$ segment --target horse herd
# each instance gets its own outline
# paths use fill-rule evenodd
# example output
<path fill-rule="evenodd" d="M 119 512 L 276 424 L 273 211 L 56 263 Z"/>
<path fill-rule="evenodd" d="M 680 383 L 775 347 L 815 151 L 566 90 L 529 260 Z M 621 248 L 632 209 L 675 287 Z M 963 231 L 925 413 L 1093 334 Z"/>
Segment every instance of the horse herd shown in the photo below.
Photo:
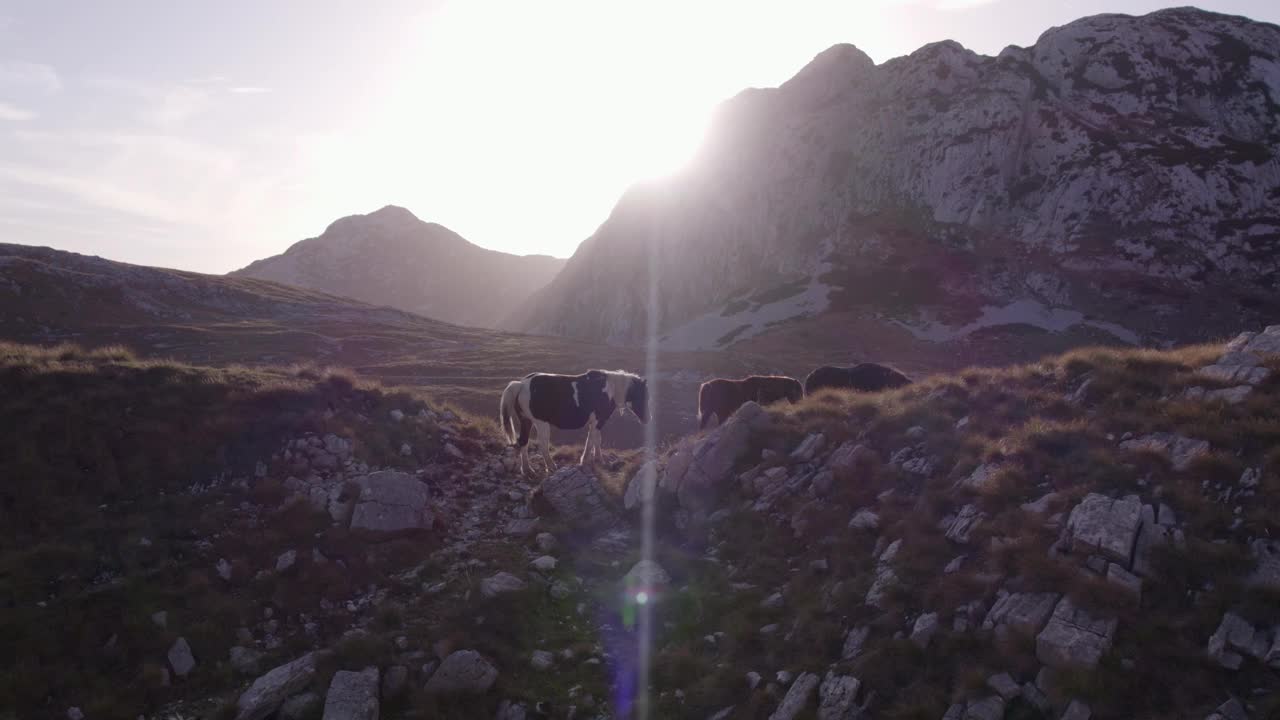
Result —
<path fill-rule="evenodd" d="M 580 463 L 586 465 L 598 458 L 602 429 L 615 410 L 632 413 L 642 422 L 647 422 L 647 386 L 645 378 L 623 371 L 590 370 L 580 375 L 533 373 L 508 384 L 502 395 L 500 406 L 500 424 L 509 441 L 518 448 L 521 475 L 532 469 L 528 454 L 530 431 L 536 429 L 546 473 L 555 470 L 550 448 L 551 425 L 569 431 L 589 427 Z M 699 389 L 698 404 L 699 429 L 705 428 L 713 415 L 722 423 L 746 402 L 753 401 L 763 405 L 784 400 L 795 403 L 805 396 L 827 388 L 877 391 L 910 384 L 910 378 L 895 369 L 875 363 L 863 363 L 850 367 L 823 366 L 811 372 L 802 384 L 794 378 L 783 376 L 751 376 L 740 379 L 715 379 L 702 383 Z"/>

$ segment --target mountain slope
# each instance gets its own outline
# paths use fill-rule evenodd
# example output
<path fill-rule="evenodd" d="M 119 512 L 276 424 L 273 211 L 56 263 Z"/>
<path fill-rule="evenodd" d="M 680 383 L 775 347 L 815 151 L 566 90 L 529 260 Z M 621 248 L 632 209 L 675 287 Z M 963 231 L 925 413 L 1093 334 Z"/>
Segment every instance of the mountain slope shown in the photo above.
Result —
<path fill-rule="evenodd" d="M 1114 343 L 1188 341 L 1263 323 L 1280 308 L 1275 291 L 1280 273 L 1280 27 L 1185 8 L 1141 16 L 1101 15 L 1049 30 L 1030 48 L 1009 47 L 996 58 L 978 55 L 948 40 L 878 65 L 851 45 L 831 47 L 779 88 L 747 90 L 721 107 L 700 156 L 683 175 L 633 188 L 551 284 L 507 321 L 507 326 L 617 343 L 633 343 L 645 333 L 650 252 L 658 275 L 659 324 L 669 347 L 722 347 L 757 336 L 783 333 L 808 317 L 807 341 L 824 350 L 860 355 L 873 345 L 955 348 L 976 337 L 1004 334 L 1032 344 L 1064 331 Z M 857 323 L 857 338 L 841 331 Z"/>
<path fill-rule="evenodd" d="M 333 222 L 321 236 L 297 242 L 282 254 L 259 260 L 231 275 L 269 280 L 318 290 L 379 305 L 386 305 L 448 322 L 490 328 L 557 273 L 565 261 L 542 255 L 518 256 L 477 247 L 443 226 L 422 221 L 403 208 L 388 206 L 370 214 L 345 217 Z"/>

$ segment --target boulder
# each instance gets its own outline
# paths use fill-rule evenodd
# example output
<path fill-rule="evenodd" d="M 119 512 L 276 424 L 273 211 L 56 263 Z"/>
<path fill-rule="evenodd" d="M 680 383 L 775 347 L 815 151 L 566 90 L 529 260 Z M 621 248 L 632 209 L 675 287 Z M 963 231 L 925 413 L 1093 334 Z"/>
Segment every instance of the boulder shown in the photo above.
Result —
<path fill-rule="evenodd" d="M 629 511 L 637 509 L 643 505 L 652 501 L 656 493 L 659 473 L 659 463 L 655 460 L 651 460 L 642 465 L 631 479 L 626 488 L 623 500 L 624 509 Z"/>
<path fill-rule="evenodd" d="M 493 598 L 503 594 L 523 591 L 527 586 L 527 582 L 507 572 L 499 572 L 480 581 L 480 592 L 484 598 Z"/>
<path fill-rule="evenodd" d="M 1280 592 L 1280 540 L 1260 539 L 1253 540 L 1249 547 L 1256 564 L 1254 569 L 1248 577 L 1246 581 L 1249 586 Z"/>
<path fill-rule="evenodd" d="M 910 637 L 911 642 L 921 649 L 927 649 L 932 640 L 939 628 L 939 621 L 938 614 L 934 612 L 921 614 L 914 623 Z"/>
<path fill-rule="evenodd" d="M 967 544 L 970 538 L 970 534 L 979 527 L 986 516 L 974 505 L 970 504 L 965 506 L 954 516 L 949 516 L 950 520 L 945 522 L 945 537 L 949 540 L 961 544 Z"/>
<path fill-rule="evenodd" d="M 998 471 L 1003 467 L 997 463 L 985 463 L 980 465 L 968 476 L 961 481 L 962 486 L 976 492 L 986 492 L 995 490 Z"/>
<path fill-rule="evenodd" d="M 260 651 L 242 646 L 233 646 L 229 652 L 229 658 L 232 668 L 243 675 L 252 675 L 259 672 L 264 654 Z"/>
<path fill-rule="evenodd" d="M 423 691 L 429 695 L 478 695 L 486 693 L 493 686 L 498 676 L 498 671 L 475 650 L 459 650 L 448 655 L 428 680 Z"/>
<path fill-rule="evenodd" d="M 725 422 L 698 440 L 679 449 L 669 460 L 660 485 L 666 491 L 675 493 L 681 507 L 694 514 L 707 514 L 715 507 L 723 493 L 732 482 L 732 471 L 736 463 L 748 453 L 752 438 L 767 429 L 771 423 L 768 413 L 756 402 L 747 402 Z"/>
<path fill-rule="evenodd" d="M 652 588 L 665 586 L 671 584 L 671 577 L 658 563 L 652 560 L 645 559 L 636 563 L 624 577 L 622 581 L 625 588 Z"/>
<path fill-rule="evenodd" d="M 857 529 L 874 530 L 879 527 L 880 519 L 878 514 L 867 508 L 863 508 L 854 513 L 846 526 L 850 529 Z"/>
<path fill-rule="evenodd" d="M 179 677 L 185 677 L 195 668 L 196 663 L 189 645 L 185 638 L 179 637 L 168 650 L 167 657 L 175 675 Z"/>
<path fill-rule="evenodd" d="M 1069 536 L 1071 550 L 1079 552 L 1095 552 L 1129 567 L 1142 516 L 1142 504 L 1135 495 L 1117 500 L 1097 493 L 1089 493 L 1071 512 L 1067 521 L 1067 532 Z"/>
<path fill-rule="evenodd" d="M 1090 720 L 1091 714 L 1091 710 L 1088 704 L 1078 699 L 1073 699 L 1061 716 L 1060 720 Z"/>
<path fill-rule="evenodd" d="M 1182 471 L 1187 469 L 1192 461 L 1209 452 L 1210 445 L 1207 441 L 1194 439 L 1171 433 L 1152 433 L 1121 442 L 1120 448 L 1132 451 L 1147 451 L 1167 456 L 1175 470 Z"/>
<path fill-rule="evenodd" d="M 846 675 L 837 676 L 832 671 L 828 671 L 820 686 L 817 716 L 818 720 L 854 720 L 862 715 L 862 708 L 857 705 L 856 700 L 861 684 L 856 677 Z"/>
<path fill-rule="evenodd" d="M 257 679 L 237 700 L 237 720 L 262 720 L 277 710 L 286 699 L 306 687 L 316 674 L 318 662 L 325 656 L 319 652 L 312 652 L 286 664 L 277 667 Z"/>
<path fill-rule="evenodd" d="M 855 658 L 860 655 L 870 634 L 870 627 L 863 626 L 850 629 L 846 635 L 842 649 L 841 658 L 844 660 L 850 660 Z"/>
<path fill-rule="evenodd" d="M 1005 711 L 1005 702 L 998 694 L 968 704 L 962 716 L 963 720 L 1003 720 Z"/>
<path fill-rule="evenodd" d="M 1273 643 L 1266 630 L 1256 628 L 1248 621 L 1233 612 L 1226 612 L 1218 627 L 1207 643 L 1207 654 L 1211 660 L 1229 669 L 1238 669 L 1242 662 L 1242 655 L 1247 655 L 1261 661 L 1266 661 Z"/>
<path fill-rule="evenodd" d="M 379 670 L 374 666 L 359 672 L 339 670 L 333 676 L 326 696 L 322 720 L 377 720 L 379 716 L 379 699 L 380 677 Z"/>
<path fill-rule="evenodd" d="M 1007 594 L 999 598 L 988 612 L 983 622 L 983 629 L 1000 631 L 1001 628 L 1009 628 L 1028 635 L 1037 634 L 1053 612 L 1061 597 L 1058 593 L 1046 592 L 1044 593 L 1019 593 Z"/>
<path fill-rule="evenodd" d="M 415 477 L 406 473 L 388 470 L 370 474 L 355 480 L 361 490 L 351 518 L 351 529 L 380 534 L 387 534 L 432 528 L 434 517 L 428 506 L 429 492 L 426 485 Z"/>
<path fill-rule="evenodd" d="M 847 441 L 834 450 L 827 461 L 826 467 L 838 477 L 848 477 L 860 468 L 872 467 L 879 462 L 879 456 L 872 450 L 863 445 Z"/>
<path fill-rule="evenodd" d="M 535 670 L 544 671 L 551 669 L 554 664 L 554 656 L 551 652 L 542 650 L 536 650 L 532 652 L 531 661 L 531 665 Z"/>
<path fill-rule="evenodd" d="M 593 529 L 616 524 L 612 501 L 591 468 L 587 466 L 569 465 L 559 469 L 545 479 L 535 494 L 535 504 L 562 517 L 572 526 L 585 529 Z"/>
<path fill-rule="evenodd" d="M 305 692 L 293 696 L 283 702 L 277 715 L 280 720 L 310 720 L 321 713 L 323 700 L 319 694 L 314 692 Z"/>
<path fill-rule="evenodd" d="M 391 699 L 399 696 L 406 689 L 409 673 L 409 667 L 402 665 L 396 665 L 388 667 L 382 678 L 382 683 L 381 690 L 383 699 Z"/>
<path fill-rule="evenodd" d="M 795 720 L 809 705 L 819 684 L 819 677 L 813 673 L 802 673 L 791 685 L 787 693 L 775 711 L 769 716 L 769 720 Z"/>
<path fill-rule="evenodd" d="M 1110 649 L 1117 624 L 1115 619 L 1096 618 L 1087 611 L 1074 605 L 1068 596 L 1060 600 L 1047 624 L 1036 638 L 1036 656 L 1043 664 L 1057 669 L 1080 668 L 1091 669 L 1096 667 L 1102 656 Z"/>
<path fill-rule="evenodd" d="M 816 433 L 806 436 L 799 446 L 790 454 L 790 460 L 797 462 L 811 462 L 820 451 L 825 447 L 826 441 L 825 435 L 821 433 Z"/>

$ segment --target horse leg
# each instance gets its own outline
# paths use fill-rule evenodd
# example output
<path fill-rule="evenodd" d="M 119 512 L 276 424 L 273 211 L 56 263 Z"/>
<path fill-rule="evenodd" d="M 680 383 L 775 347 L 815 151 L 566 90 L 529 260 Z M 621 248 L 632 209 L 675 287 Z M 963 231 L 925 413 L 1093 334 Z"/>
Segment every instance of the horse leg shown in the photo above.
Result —
<path fill-rule="evenodd" d="M 551 452 L 551 427 L 549 423 L 544 421 L 537 422 L 537 432 L 540 442 L 542 456 L 547 474 L 551 474 L 556 469 Z"/>
<path fill-rule="evenodd" d="M 587 427 L 588 431 L 584 442 L 584 446 L 579 465 L 584 466 L 588 464 L 593 442 L 595 430 L 595 418 L 594 414 L 589 417 Z"/>

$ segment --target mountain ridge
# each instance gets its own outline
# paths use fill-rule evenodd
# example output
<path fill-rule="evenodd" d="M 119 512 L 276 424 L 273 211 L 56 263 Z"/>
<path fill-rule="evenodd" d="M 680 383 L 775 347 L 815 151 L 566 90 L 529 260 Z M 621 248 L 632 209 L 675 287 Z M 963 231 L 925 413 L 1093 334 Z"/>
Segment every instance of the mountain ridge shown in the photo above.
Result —
<path fill-rule="evenodd" d="M 283 253 L 258 260 L 228 275 L 272 280 L 320 290 L 370 303 L 389 306 L 457 324 L 490 327 L 556 273 L 565 261 L 544 254 L 516 255 L 477 246 L 443 225 L 422 221 L 404 207 L 389 205 L 371 213 L 345 216 L 330 223 L 320 235 L 293 243 Z"/>

